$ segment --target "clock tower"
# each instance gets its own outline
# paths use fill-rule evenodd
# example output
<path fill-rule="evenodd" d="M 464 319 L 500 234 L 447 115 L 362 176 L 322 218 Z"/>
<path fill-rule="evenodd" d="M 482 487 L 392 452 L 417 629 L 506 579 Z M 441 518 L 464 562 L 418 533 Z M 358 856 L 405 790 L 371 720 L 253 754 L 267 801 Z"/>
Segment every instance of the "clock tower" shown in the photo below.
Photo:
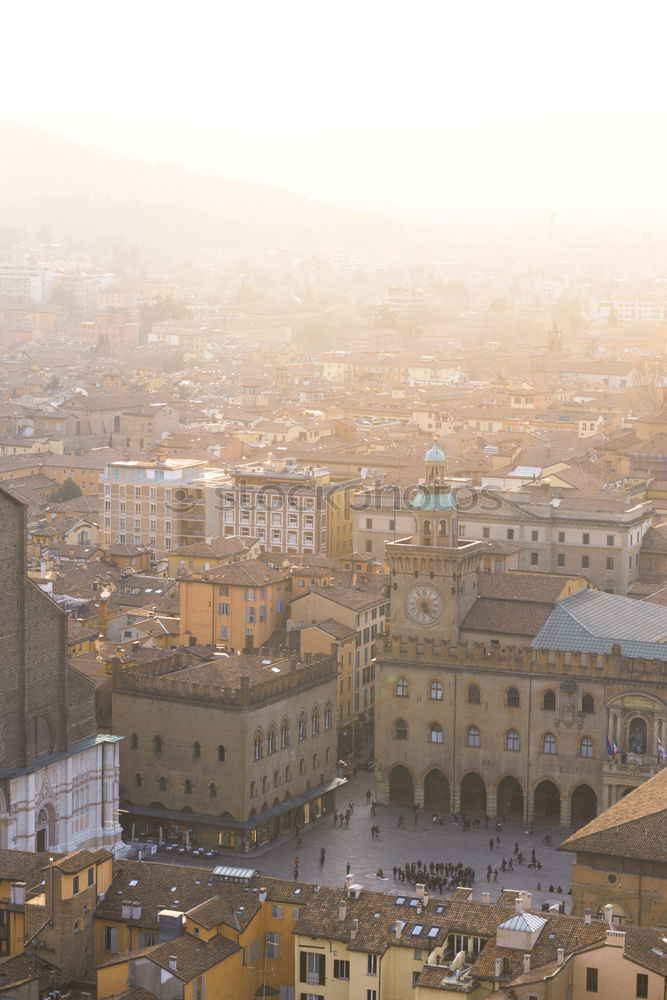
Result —
<path fill-rule="evenodd" d="M 417 492 L 411 503 L 415 521 L 415 534 L 411 537 L 385 543 L 385 549 L 391 577 L 391 631 L 393 636 L 425 638 L 454 644 L 458 642 L 460 624 L 477 597 L 477 579 L 483 546 L 481 541 L 461 542 L 458 537 L 458 521 L 455 497 L 445 479 L 445 455 L 435 442 L 425 455 L 426 469 L 425 484 Z"/>

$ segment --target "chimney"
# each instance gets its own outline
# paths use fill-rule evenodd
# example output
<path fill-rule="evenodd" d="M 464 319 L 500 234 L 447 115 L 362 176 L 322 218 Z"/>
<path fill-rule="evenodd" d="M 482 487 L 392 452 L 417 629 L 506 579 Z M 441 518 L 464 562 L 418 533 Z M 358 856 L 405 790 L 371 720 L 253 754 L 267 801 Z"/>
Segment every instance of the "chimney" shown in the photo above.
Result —
<path fill-rule="evenodd" d="M 168 959 L 168 965 L 170 970 L 175 971 L 177 970 L 177 955 L 170 955 Z"/>
<path fill-rule="evenodd" d="M 532 904 L 532 894 L 529 892 L 523 892 L 524 908 L 526 909 L 530 909 Z"/>
<path fill-rule="evenodd" d="M 339 911 L 338 913 L 340 921 L 345 921 L 347 914 L 347 901 L 342 899 L 339 903 Z"/>
<path fill-rule="evenodd" d="M 504 962 L 502 957 L 496 957 L 495 959 L 494 978 L 499 979 L 503 974 L 503 968 Z"/>
<path fill-rule="evenodd" d="M 584 924 L 586 925 L 590 925 L 592 920 L 592 912 L 590 908 L 589 908 L 585 910 L 584 919 Z"/>
<path fill-rule="evenodd" d="M 485 891 L 483 892 L 482 893 L 482 902 L 485 904 L 490 904 L 490 892 L 486 891 Z"/>
<path fill-rule="evenodd" d="M 519 893 L 515 898 L 515 913 L 524 913 L 524 901 L 523 894 Z"/>
<path fill-rule="evenodd" d="M 259 891 L 259 899 L 260 903 L 264 903 L 266 901 L 267 897 L 267 888 L 265 887 L 261 887 Z"/>
<path fill-rule="evenodd" d="M 351 931 L 350 932 L 351 940 L 355 939 L 358 933 L 359 922 L 357 918 L 352 919 Z"/>
<path fill-rule="evenodd" d="M 425 895 L 425 891 L 426 887 L 424 883 L 416 883 L 415 890 L 417 898 L 423 899 Z"/>
<path fill-rule="evenodd" d="M 558 948 L 557 951 L 557 961 L 560 966 L 564 963 L 565 953 L 564 949 L 562 948 Z"/>
<path fill-rule="evenodd" d="M 394 925 L 395 939 L 400 941 L 402 933 L 404 926 L 404 922 L 400 920 L 397 920 Z"/>
<path fill-rule="evenodd" d="M 613 922 L 613 914 L 614 908 L 613 904 L 606 904 L 604 907 L 604 918 L 606 923 L 611 926 Z"/>
<path fill-rule="evenodd" d="M 345 889 L 348 890 L 353 885 L 354 881 L 354 876 L 350 874 L 348 874 L 345 878 Z"/>
<path fill-rule="evenodd" d="M 530 952 L 523 955 L 523 974 L 526 974 L 530 972 L 531 958 Z"/>

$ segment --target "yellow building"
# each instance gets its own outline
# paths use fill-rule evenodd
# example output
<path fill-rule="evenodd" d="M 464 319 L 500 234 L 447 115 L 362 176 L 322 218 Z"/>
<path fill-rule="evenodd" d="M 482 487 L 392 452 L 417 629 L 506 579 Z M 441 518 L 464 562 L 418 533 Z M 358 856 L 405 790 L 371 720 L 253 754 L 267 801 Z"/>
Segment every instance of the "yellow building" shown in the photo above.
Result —
<path fill-rule="evenodd" d="M 181 578 L 180 586 L 181 642 L 184 646 L 194 642 L 199 644 L 224 645 L 232 649 L 249 651 L 261 647 L 284 622 L 289 582 L 288 576 L 255 559 L 219 566 L 203 573 Z"/>

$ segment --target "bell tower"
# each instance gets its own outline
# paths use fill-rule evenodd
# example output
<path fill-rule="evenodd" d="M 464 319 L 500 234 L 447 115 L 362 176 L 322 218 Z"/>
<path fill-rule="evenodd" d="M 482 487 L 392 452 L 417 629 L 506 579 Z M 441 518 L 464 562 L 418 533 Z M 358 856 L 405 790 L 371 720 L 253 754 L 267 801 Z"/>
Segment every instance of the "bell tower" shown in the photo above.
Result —
<path fill-rule="evenodd" d="M 477 597 L 477 581 L 483 545 L 480 541 L 461 542 L 458 537 L 458 523 L 456 498 L 445 478 L 445 455 L 435 442 L 425 456 L 426 470 L 425 485 L 419 489 L 412 502 L 415 522 L 414 536 L 385 543 L 385 550 L 391 573 L 392 636 L 424 638 L 453 643 L 458 642 L 460 624 Z"/>

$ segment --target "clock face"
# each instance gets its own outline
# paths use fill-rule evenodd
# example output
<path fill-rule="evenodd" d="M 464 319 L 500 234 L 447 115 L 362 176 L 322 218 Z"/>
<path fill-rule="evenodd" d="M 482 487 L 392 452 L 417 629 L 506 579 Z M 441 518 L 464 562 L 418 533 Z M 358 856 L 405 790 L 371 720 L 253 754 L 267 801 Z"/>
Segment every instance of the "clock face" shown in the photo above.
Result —
<path fill-rule="evenodd" d="M 443 602 L 440 593 L 433 586 L 426 584 L 419 584 L 411 588 L 407 595 L 406 602 L 406 611 L 408 616 L 412 621 L 421 626 L 427 626 L 435 624 L 441 617 L 443 609 Z"/>

